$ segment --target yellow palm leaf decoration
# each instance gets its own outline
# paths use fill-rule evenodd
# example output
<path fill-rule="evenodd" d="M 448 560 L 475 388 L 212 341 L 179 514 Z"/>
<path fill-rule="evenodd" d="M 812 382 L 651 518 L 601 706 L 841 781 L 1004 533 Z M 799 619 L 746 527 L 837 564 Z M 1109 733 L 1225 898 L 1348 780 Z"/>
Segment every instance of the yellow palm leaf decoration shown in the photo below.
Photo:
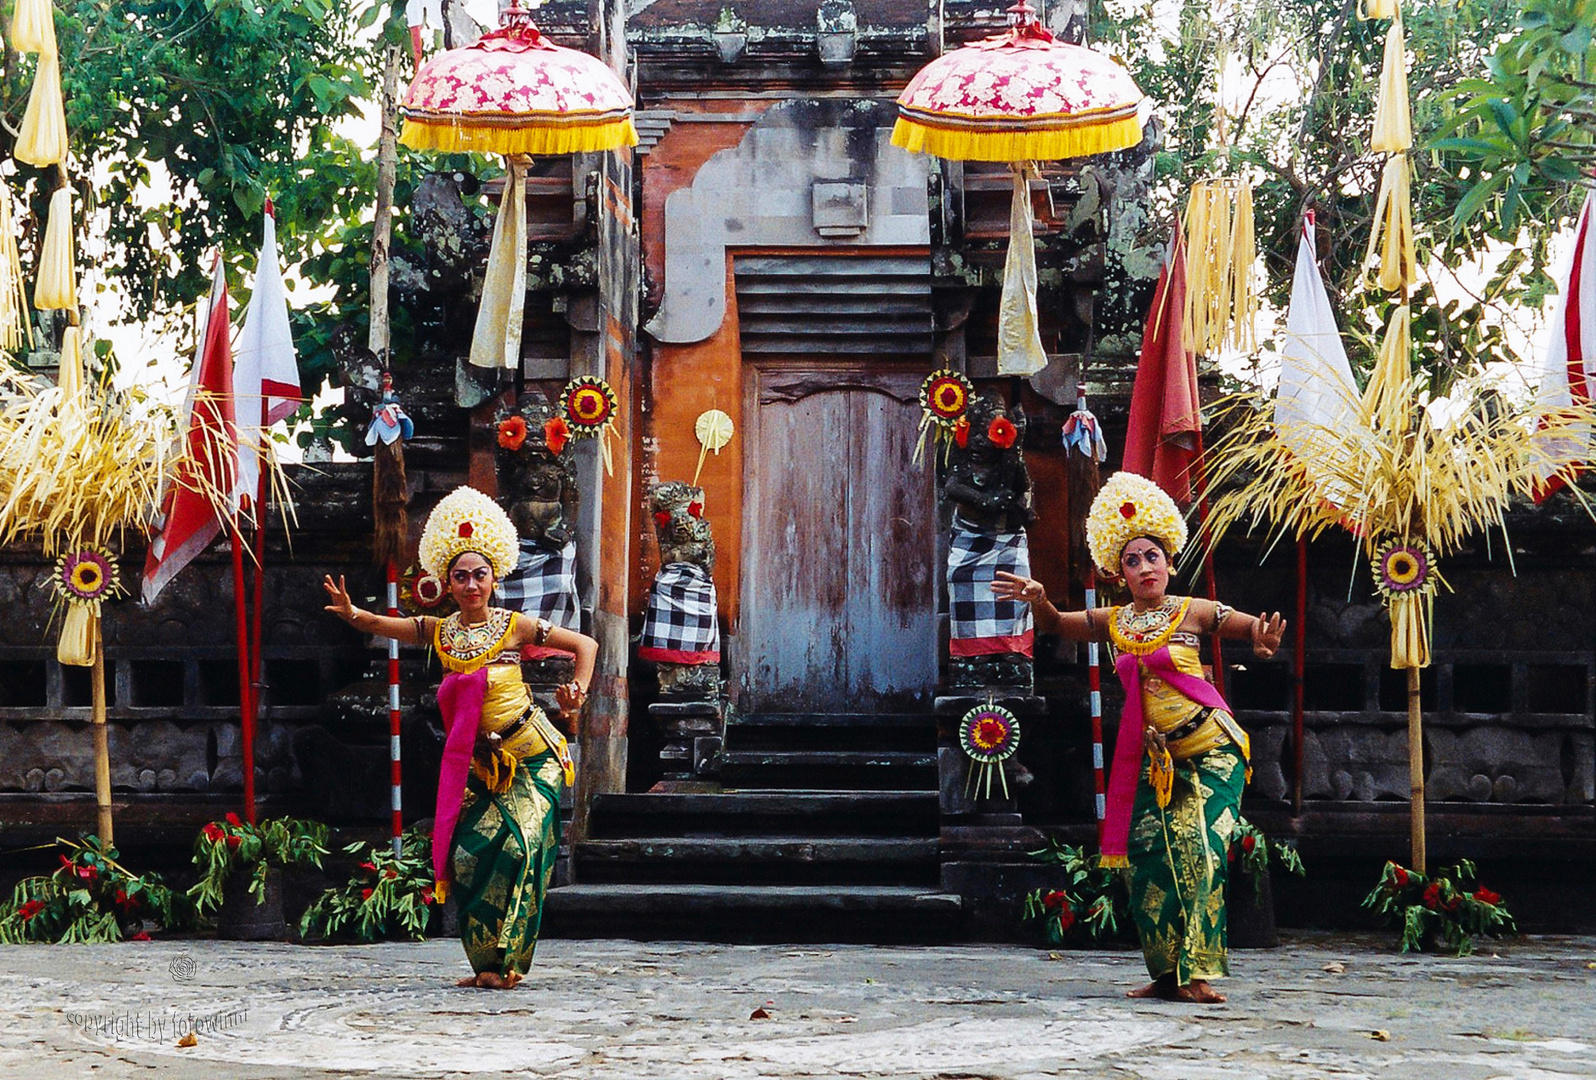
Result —
<path fill-rule="evenodd" d="M 20 133 L 12 155 L 19 161 L 38 167 L 42 167 L 63 162 L 67 156 L 68 138 L 62 94 L 59 60 L 53 52 L 41 54 Z"/>
<path fill-rule="evenodd" d="M 42 55 L 56 55 L 57 47 L 53 18 L 53 7 L 49 0 L 17 0 L 11 30 L 11 47 L 21 53 L 38 53 Z"/>
<path fill-rule="evenodd" d="M 71 310 L 77 308 L 77 296 L 71 211 L 71 188 L 64 186 L 57 189 L 51 198 L 34 295 L 34 305 L 38 310 Z"/>

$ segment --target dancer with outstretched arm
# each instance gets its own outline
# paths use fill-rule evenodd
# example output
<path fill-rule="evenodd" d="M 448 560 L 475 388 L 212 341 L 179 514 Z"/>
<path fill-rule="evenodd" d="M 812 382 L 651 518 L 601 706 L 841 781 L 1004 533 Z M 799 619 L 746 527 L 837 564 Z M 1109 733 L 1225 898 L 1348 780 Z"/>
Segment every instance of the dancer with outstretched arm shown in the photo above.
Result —
<path fill-rule="evenodd" d="M 1132 598 L 1125 606 L 1062 613 L 1048 600 L 1040 582 L 1000 572 L 993 588 L 1000 598 L 1030 602 L 1037 631 L 1077 640 L 1109 641 L 1117 654 L 1115 667 L 1127 693 L 1110 773 L 1102 855 L 1104 867 L 1128 867 L 1131 908 L 1152 982 L 1127 996 L 1204 1003 L 1225 1001 L 1209 981 L 1228 974 L 1224 896 L 1228 846 L 1238 818 L 1242 790 L 1249 772 L 1249 740 L 1220 694 L 1204 677 L 1199 650 L 1203 635 L 1249 639 L 1259 658 L 1276 653 L 1286 624 L 1278 613 L 1252 617 L 1210 600 L 1167 595 L 1172 565 L 1187 541 L 1186 524 L 1172 499 L 1151 480 L 1121 471 L 1105 483 L 1092 503 L 1086 523 L 1090 552 L 1101 573 L 1123 581 Z"/>

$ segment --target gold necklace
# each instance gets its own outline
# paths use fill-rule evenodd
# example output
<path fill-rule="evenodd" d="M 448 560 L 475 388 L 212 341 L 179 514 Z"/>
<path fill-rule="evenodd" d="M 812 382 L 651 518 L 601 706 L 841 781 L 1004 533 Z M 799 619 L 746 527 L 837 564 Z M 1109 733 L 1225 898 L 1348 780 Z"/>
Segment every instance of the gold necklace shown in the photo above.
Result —
<path fill-rule="evenodd" d="M 1189 598 L 1167 596 L 1158 607 L 1138 612 L 1132 604 L 1118 608 L 1111 625 L 1111 638 L 1116 648 L 1140 655 L 1154 651 L 1168 641 L 1176 627 L 1183 621 L 1189 604 Z"/>

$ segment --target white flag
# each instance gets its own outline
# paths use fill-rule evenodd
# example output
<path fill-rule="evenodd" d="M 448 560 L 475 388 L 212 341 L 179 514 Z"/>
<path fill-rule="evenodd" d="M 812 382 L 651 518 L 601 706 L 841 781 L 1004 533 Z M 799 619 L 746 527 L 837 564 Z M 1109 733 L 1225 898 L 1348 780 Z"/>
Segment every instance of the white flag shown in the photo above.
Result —
<path fill-rule="evenodd" d="M 1596 400 L 1596 234 L 1596 191 L 1588 196 L 1576 225 L 1575 244 L 1549 328 L 1549 340 L 1542 367 L 1542 376 L 1537 398 L 1537 410 L 1540 414 Z M 1543 470 L 1543 488 L 1536 493 L 1539 502 L 1562 486 L 1557 480 L 1548 483 L 1556 466 L 1587 459 L 1589 439 L 1543 437 L 1550 460 Z"/>
<path fill-rule="evenodd" d="M 264 239 L 258 261 L 254 291 L 249 302 L 235 352 L 234 388 L 240 449 L 240 463 L 234 495 L 235 504 L 242 495 L 255 499 L 268 427 L 296 412 L 302 401 L 296 355 L 291 336 L 287 298 L 280 271 L 274 218 L 269 212 L 265 216 Z"/>

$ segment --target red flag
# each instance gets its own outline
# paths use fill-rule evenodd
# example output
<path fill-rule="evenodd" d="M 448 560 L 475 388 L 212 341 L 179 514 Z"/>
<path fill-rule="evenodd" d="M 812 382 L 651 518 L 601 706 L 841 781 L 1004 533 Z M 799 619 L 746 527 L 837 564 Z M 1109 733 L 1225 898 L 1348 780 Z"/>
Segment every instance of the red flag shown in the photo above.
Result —
<path fill-rule="evenodd" d="M 162 528 L 150 546 L 143 578 L 144 603 L 152 603 L 166 583 L 210 544 L 223 528 L 222 506 L 235 485 L 238 466 L 238 449 L 229 336 L 228 296 L 222 262 L 217 258 L 202 345 L 191 385 L 185 450 L 168 482 L 162 501 Z"/>
<path fill-rule="evenodd" d="M 1596 401 L 1596 316 L 1596 191 L 1588 196 L 1576 224 L 1575 243 L 1568 270 L 1551 323 L 1537 402 L 1543 413 Z M 1554 466 L 1587 462 L 1589 437 L 1549 439 L 1544 436 L 1550 459 L 1534 494 L 1534 502 L 1542 502 L 1566 485 L 1561 476 L 1552 474 Z"/>
<path fill-rule="evenodd" d="M 1186 291 L 1186 275 L 1183 242 L 1177 226 L 1169 257 L 1161 273 L 1146 326 L 1134 384 L 1123 458 L 1123 469 L 1152 479 L 1181 505 L 1188 505 L 1193 499 L 1191 468 L 1200 450 L 1201 423 L 1195 355 L 1183 348 L 1181 331 Z"/>

